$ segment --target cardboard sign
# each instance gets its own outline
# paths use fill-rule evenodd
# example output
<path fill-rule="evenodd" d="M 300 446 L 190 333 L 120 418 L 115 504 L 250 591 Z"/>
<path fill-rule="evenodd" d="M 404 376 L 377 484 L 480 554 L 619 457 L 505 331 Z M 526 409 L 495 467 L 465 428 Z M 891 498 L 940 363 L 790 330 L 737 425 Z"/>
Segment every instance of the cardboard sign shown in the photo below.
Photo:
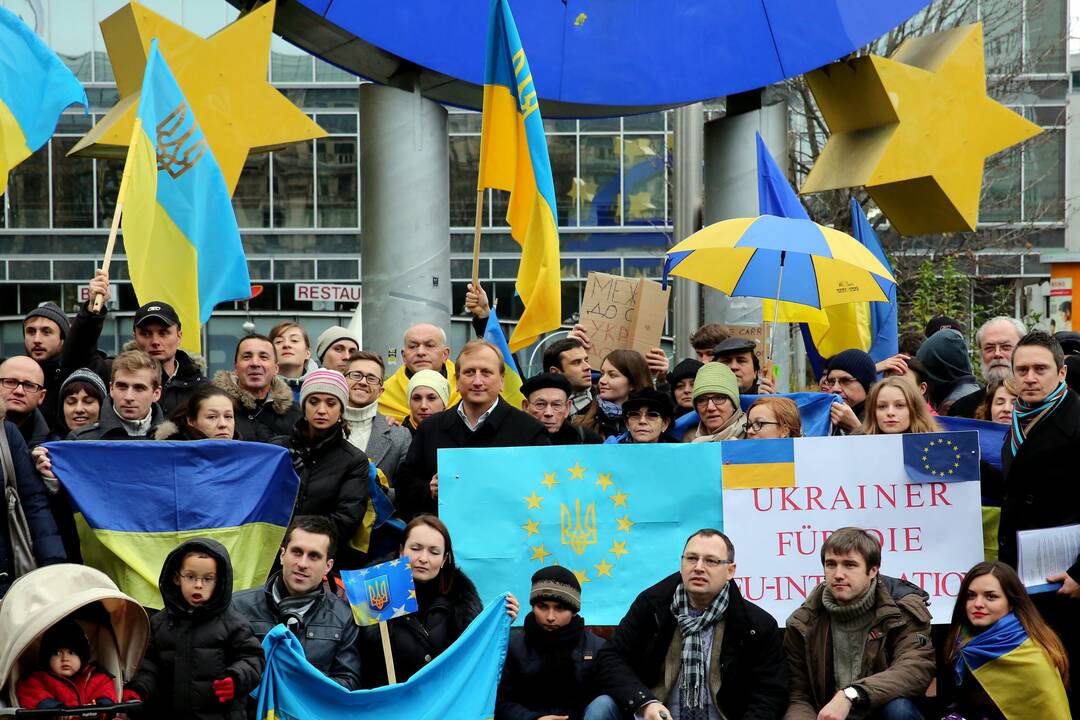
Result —
<path fill-rule="evenodd" d="M 766 356 L 766 348 L 767 336 L 763 331 L 762 325 L 723 325 L 719 325 L 725 333 L 730 337 L 737 337 L 741 339 L 753 340 L 757 343 L 754 350 L 760 364 L 763 364 Z"/>
<path fill-rule="evenodd" d="M 666 317 L 670 290 L 664 290 L 659 283 L 641 278 L 629 278 L 591 271 L 588 276 L 581 307 L 580 322 L 584 325 L 592 343 L 589 360 L 591 366 L 598 370 L 604 357 L 615 349 L 633 349 L 643 354 L 650 348 L 658 346 Z"/>

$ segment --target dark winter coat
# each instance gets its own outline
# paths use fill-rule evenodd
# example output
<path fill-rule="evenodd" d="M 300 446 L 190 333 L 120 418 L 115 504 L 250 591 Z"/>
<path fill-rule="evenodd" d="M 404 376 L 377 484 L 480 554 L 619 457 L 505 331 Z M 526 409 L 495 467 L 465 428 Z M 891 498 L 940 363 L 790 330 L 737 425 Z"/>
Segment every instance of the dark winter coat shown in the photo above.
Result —
<path fill-rule="evenodd" d="M 78 368 L 87 368 L 98 374 L 107 387 L 110 381 L 111 363 L 105 353 L 99 350 L 97 346 L 107 312 L 104 308 L 100 314 L 91 313 L 88 301 L 81 306 L 71 323 L 70 328 L 55 364 L 48 371 L 45 364 L 41 365 L 46 374 L 46 383 L 47 393 L 43 407 L 44 414 L 53 431 L 61 436 L 66 436 L 68 429 L 64 423 L 59 394 L 60 385 Z M 50 373 L 55 384 L 50 383 Z"/>
<path fill-rule="evenodd" d="M 279 377 L 275 377 L 271 385 L 270 391 L 265 400 L 259 401 L 250 393 L 239 386 L 234 372 L 220 371 L 214 376 L 213 384 L 226 391 L 232 398 L 236 406 L 235 424 L 237 434 L 242 438 L 249 441 L 270 442 L 272 438 L 290 435 L 297 421 L 302 417 L 300 408 L 294 403 L 291 388 Z"/>
<path fill-rule="evenodd" d="M 552 445 L 560 446 L 565 445 L 598 444 L 602 443 L 602 439 L 598 434 L 587 428 L 574 424 L 568 419 L 559 429 L 557 432 L 549 434 L 549 439 Z"/>
<path fill-rule="evenodd" d="M 499 686 L 495 720 L 536 720 L 545 715 L 568 715 L 573 720 L 580 720 L 587 705 L 600 694 L 596 680 L 596 654 L 606 641 L 585 629 L 582 618 L 575 615 L 568 626 L 550 631 L 541 627 L 530 611 L 525 617 L 525 627 L 512 632 Z"/>
<path fill-rule="evenodd" d="M 354 690 L 360 687 L 361 662 L 356 643 L 359 631 L 348 603 L 330 591 L 323 585 L 321 594 L 295 631 L 304 650 L 306 659 L 322 673 L 347 689 Z M 234 611 L 246 618 L 259 643 L 273 627 L 286 621 L 286 616 L 280 612 L 272 590 L 274 583 L 279 582 L 280 573 L 274 573 L 262 588 L 255 588 L 239 592 L 232 603 Z"/>
<path fill-rule="evenodd" d="M 28 448 L 32 450 L 36 447 L 56 438 L 55 438 L 45 417 L 39 408 L 34 411 L 18 428 Z"/>
<path fill-rule="evenodd" d="M 19 431 L 11 422 L 3 421 L 4 431 L 11 452 L 16 478 L 16 487 L 31 535 L 34 556 L 39 566 L 64 562 L 66 558 L 62 541 L 50 509 L 46 489 L 36 471 L 28 449 Z M 4 595 L 13 581 L 14 568 L 9 545 L 9 529 L 7 521 L 7 506 L 5 496 L 0 495 L 0 586 L 0 598 Z M 0 477 L 4 471 L 0 468 Z"/>
<path fill-rule="evenodd" d="M 895 698 L 916 699 L 923 696 L 934 675 L 935 661 L 930 638 L 931 616 L 926 604 L 927 593 L 909 582 L 879 575 L 874 619 L 869 627 L 861 664 L 863 677 L 854 684 L 869 700 L 870 708 L 877 709 Z M 835 685 L 832 660 L 831 619 L 821 600 L 826 585 L 820 584 L 786 622 L 784 643 L 791 681 L 791 703 L 784 720 L 813 720 L 839 689 Z"/>
<path fill-rule="evenodd" d="M 158 402 L 166 416 L 170 416 L 176 409 L 184 405 L 192 393 L 201 385 L 210 382 L 205 374 L 205 362 L 200 356 L 193 357 L 181 350 L 177 350 L 175 360 L 177 364 L 176 373 L 170 378 L 163 371 L 162 376 L 162 390 L 161 397 Z"/>
<path fill-rule="evenodd" d="M 78 429 L 71 432 L 67 440 L 93 440 L 110 441 L 141 440 L 154 438 L 157 427 L 165 421 L 165 417 L 160 406 L 156 403 L 152 404 L 150 428 L 145 436 L 134 436 L 130 435 L 113 408 L 111 402 L 107 400 L 101 406 L 98 422 Z"/>
<path fill-rule="evenodd" d="M 29 709 L 89 706 L 97 704 L 114 704 L 118 702 L 114 679 L 92 663 L 87 663 L 80 671 L 70 678 L 65 678 L 45 670 L 38 670 L 18 682 L 16 692 L 19 707 Z"/>
<path fill-rule="evenodd" d="M 774 619 L 766 612 L 742 597 L 732 580 L 728 585 L 729 605 L 724 617 L 724 628 L 718 656 L 720 685 L 714 700 L 725 717 L 746 720 L 780 719 L 788 704 L 788 682 L 780 632 Z M 670 608 L 676 589 L 682 578 L 676 573 L 640 593 L 619 625 L 607 646 L 599 651 L 599 673 L 603 691 L 612 697 L 625 714 L 630 715 L 648 701 L 659 700 L 650 689 L 663 683 L 666 657 L 677 631 L 677 621 Z M 711 662 L 709 672 L 716 672 Z"/>
<path fill-rule="evenodd" d="M 437 472 L 437 451 L 441 448 L 469 448 L 543 446 L 550 445 L 549 435 L 541 423 L 526 413 L 512 407 L 500 397 L 490 415 L 475 432 L 469 430 L 458 413 L 458 405 L 431 416 L 416 429 L 405 461 L 400 467 L 395 485 L 398 511 L 407 520 L 421 513 L 437 513 L 437 503 L 430 495 L 430 481 Z"/>
<path fill-rule="evenodd" d="M 61 347 L 61 352 L 54 356 L 43 360 L 37 361 L 42 371 L 44 379 L 45 395 L 41 404 L 40 409 L 46 421 L 50 428 L 58 427 L 58 423 L 62 423 L 62 414 L 59 403 L 59 389 L 66 377 L 63 373 L 61 360 L 63 349 Z"/>
<path fill-rule="evenodd" d="M 309 437 L 307 420 L 299 420 L 290 435 L 274 438 L 273 443 L 289 449 L 295 471 L 301 480 L 292 515 L 319 515 L 327 518 L 334 526 L 340 555 L 360 526 L 367 508 L 369 463 L 366 454 L 348 442 L 339 426 L 334 427 L 330 433 Z"/>
<path fill-rule="evenodd" d="M 193 426 L 189 425 L 184 421 L 179 424 L 175 421 L 171 420 L 167 420 L 155 428 L 153 439 L 157 440 L 176 441 L 192 441 L 209 439 L 206 435 Z M 232 439 L 237 440 L 242 439 L 234 432 Z"/>
<path fill-rule="evenodd" d="M 213 539 L 195 539 L 183 543 L 169 554 L 162 568 L 158 585 L 166 607 L 151 618 L 151 635 L 150 644 L 139 671 L 129 685 L 145 702 L 145 717 L 191 720 L 218 718 L 240 719 L 245 717 L 245 696 L 259 684 L 264 664 L 263 652 L 246 619 L 231 607 L 233 576 L 230 560 L 224 547 Z M 176 581 L 184 556 L 193 551 L 206 553 L 217 560 L 217 580 L 210 599 L 201 606 L 192 608 L 184 599 Z M 233 677 L 235 693 L 233 701 L 220 703 L 212 687 L 214 681 L 225 677 Z"/>
<path fill-rule="evenodd" d="M 417 583 L 419 612 L 387 621 L 398 683 L 404 682 L 443 652 L 461 635 L 469 624 L 482 611 L 482 605 L 474 585 L 460 570 L 456 570 L 449 592 L 443 593 L 438 591 L 439 576 L 426 583 Z M 388 684 L 386 675 L 379 629 L 376 624 L 361 628 L 360 644 L 363 674 L 363 688 L 381 687 Z"/>

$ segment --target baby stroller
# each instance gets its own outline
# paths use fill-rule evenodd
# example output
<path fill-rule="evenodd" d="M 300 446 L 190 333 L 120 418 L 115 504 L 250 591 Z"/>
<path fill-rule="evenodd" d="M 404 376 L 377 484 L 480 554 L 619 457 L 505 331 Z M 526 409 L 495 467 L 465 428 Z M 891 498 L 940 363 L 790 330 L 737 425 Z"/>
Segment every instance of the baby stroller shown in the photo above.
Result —
<path fill-rule="evenodd" d="M 37 718 L 80 717 L 93 718 L 131 713 L 137 716 L 142 703 L 132 702 L 108 706 L 94 706 L 83 709 L 18 709 L 16 695 L 16 683 L 38 667 L 38 652 L 41 636 L 54 624 L 67 617 L 75 619 L 86 633 L 95 663 L 114 678 L 117 698 L 121 696 L 123 684 L 132 678 L 141 662 L 148 643 L 149 621 L 145 610 L 134 600 L 121 592 L 110 578 L 96 569 L 76 564 L 58 564 L 40 568 L 17 579 L 0 602 L 0 717 Z"/>

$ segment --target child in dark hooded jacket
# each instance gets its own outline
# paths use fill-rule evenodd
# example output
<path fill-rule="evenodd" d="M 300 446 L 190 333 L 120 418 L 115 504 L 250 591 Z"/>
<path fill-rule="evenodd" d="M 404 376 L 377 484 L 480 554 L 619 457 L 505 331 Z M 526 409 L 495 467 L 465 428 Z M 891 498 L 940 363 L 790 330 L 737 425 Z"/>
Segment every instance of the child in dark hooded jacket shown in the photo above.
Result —
<path fill-rule="evenodd" d="M 151 639 L 143 664 L 128 687 L 146 702 L 146 717 L 181 720 L 240 719 L 245 717 L 245 698 L 259 683 L 264 664 L 263 652 L 247 621 L 231 608 L 233 576 L 229 555 L 220 543 L 207 539 L 195 539 L 183 543 L 168 556 L 161 571 L 159 585 L 165 608 L 151 618 Z"/>

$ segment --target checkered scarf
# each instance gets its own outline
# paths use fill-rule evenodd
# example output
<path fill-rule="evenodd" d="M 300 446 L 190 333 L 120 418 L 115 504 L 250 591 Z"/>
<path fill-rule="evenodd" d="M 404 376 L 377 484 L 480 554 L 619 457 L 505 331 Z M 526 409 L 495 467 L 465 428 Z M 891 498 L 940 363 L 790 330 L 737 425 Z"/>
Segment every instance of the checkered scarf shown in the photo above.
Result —
<path fill-rule="evenodd" d="M 684 586 L 680 584 L 676 588 L 670 609 L 677 621 L 683 640 L 681 661 L 680 702 L 680 718 L 707 717 L 706 709 L 708 659 L 705 655 L 703 639 L 703 634 L 710 631 L 723 617 L 729 604 L 729 586 L 725 584 L 718 595 L 701 615 L 693 614 Z"/>

